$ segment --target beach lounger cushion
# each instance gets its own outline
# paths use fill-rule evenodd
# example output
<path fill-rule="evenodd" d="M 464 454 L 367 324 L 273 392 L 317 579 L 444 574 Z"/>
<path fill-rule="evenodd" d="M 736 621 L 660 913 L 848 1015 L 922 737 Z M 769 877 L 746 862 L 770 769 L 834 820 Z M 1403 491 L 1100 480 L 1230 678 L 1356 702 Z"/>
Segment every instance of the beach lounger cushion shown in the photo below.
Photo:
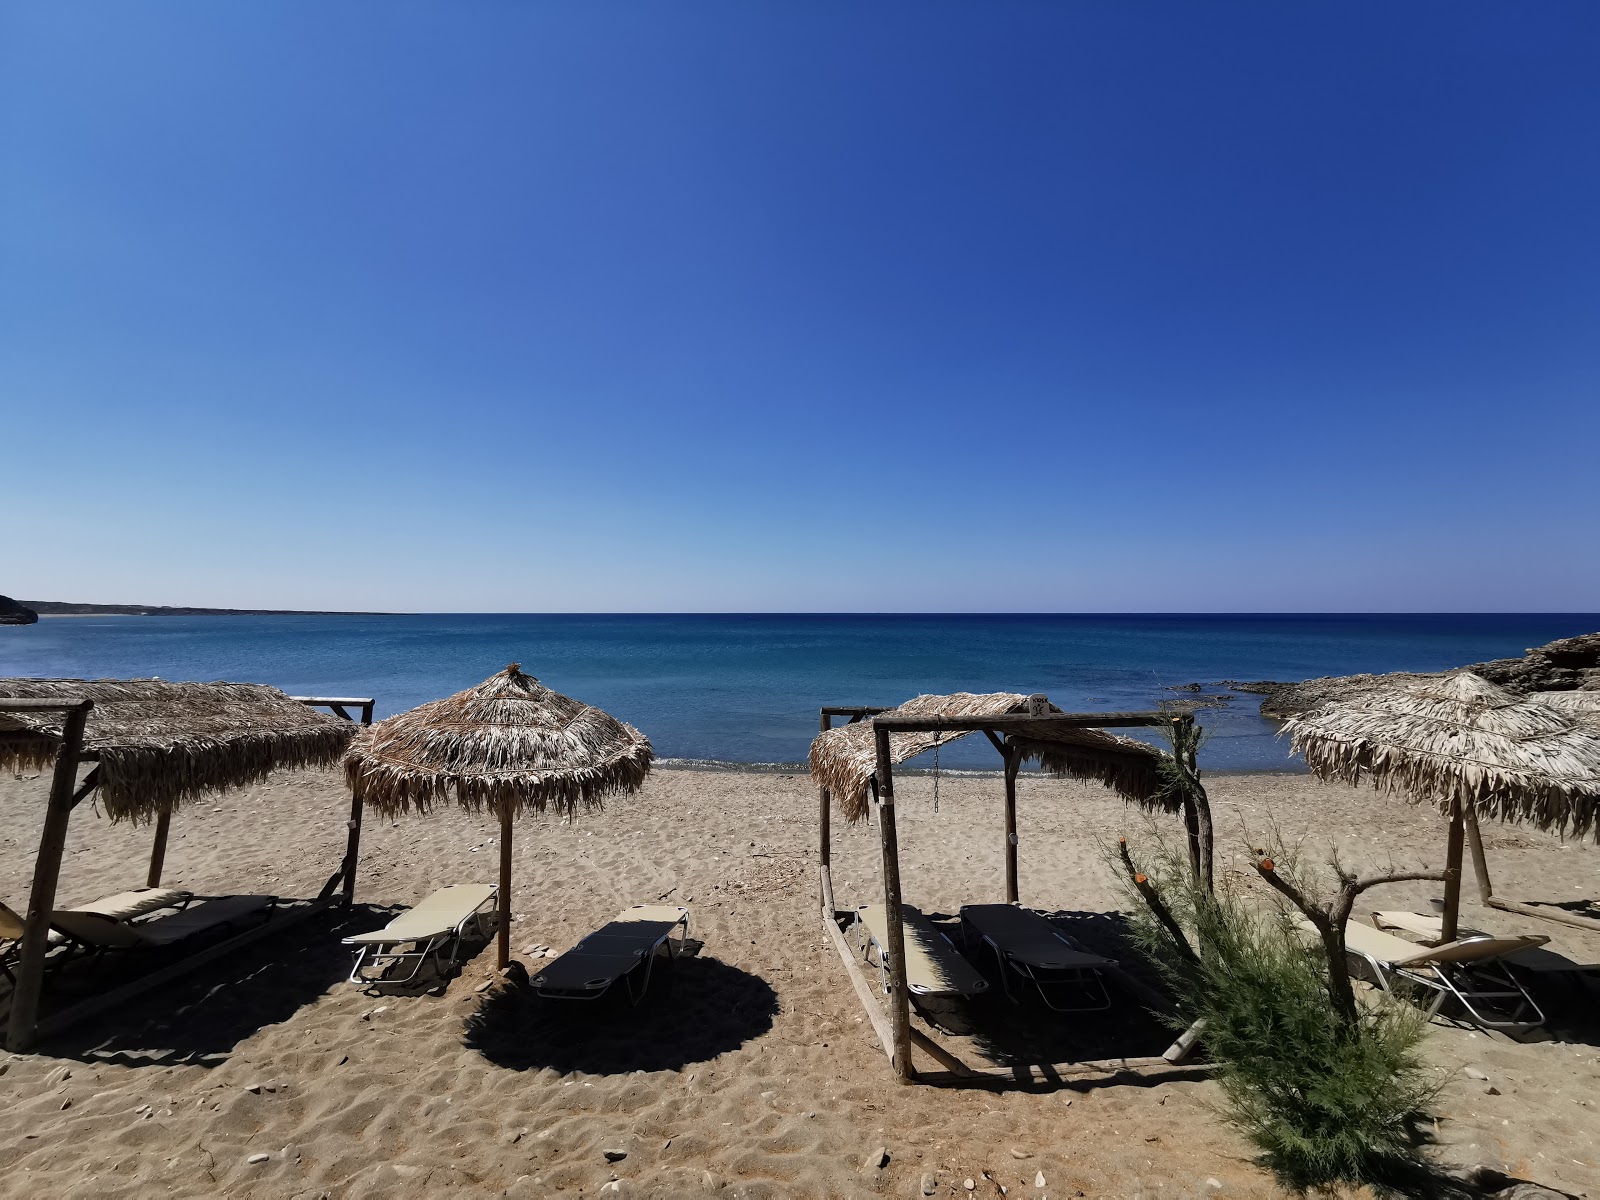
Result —
<path fill-rule="evenodd" d="M 538 995 L 560 999 L 597 999 L 619 979 L 624 980 L 633 1003 L 637 1004 L 648 989 L 651 971 L 659 951 L 665 947 L 670 958 L 675 955 L 671 934 L 679 929 L 686 937 L 689 911 L 681 906 L 636 905 L 622 911 L 616 918 L 582 939 L 571 949 L 541 969 L 531 982 Z M 634 974 L 642 965 L 644 969 L 636 989 Z"/>
<path fill-rule="evenodd" d="M 437 890 L 415 906 L 392 920 L 381 929 L 344 938 L 345 944 L 393 944 L 422 941 L 453 934 L 488 902 L 497 896 L 497 886 L 490 884 L 448 885 Z"/>
<path fill-rule="evenodd" d="M 58 910 L 52 913 L 51 924 L 74 939 L 96 948 L 162 947 L 179 942 L 203 932 L 270 909 L 277 897 L 264 895 L 224 897 L 208 900 L 167 916 L 136 923 L 123 923 L 102 914 L 77 910 Z"/>
<path fill-rule="evenodd" d="M 400 984 L 412 981 L 435 954 L 452 968 L 457 963 L 466 925 L 476 919 L 481 923 L 485 907 L 498 897 L 498 884 L 458 884 L 442 887 L 380 929 L 346 937 L 342 943 L 359 947 L 349 981 L 368 984 Z M 407 975 L 390 977 L 386 974 L 393 963 L 412 962 L 412 969 Z M 401 951 L 401 946 L 414 946 L 413 950 Z"/>
<path fill-rule="evenodd" d="M 988 990 L 988 982 L 917 907 L 902 903 L 902 926 L 905 945 L 907 985 L 913 994 L 928 996 L 972 996 Z M 857 921 L 880 956 L 880 968 L 888 961 L 888 910 L 881 904 L 867 904 L 855 909 Z"/>
<path fill-rule="evenodd" d="M 169 907 L 181 907 L 193 897 L 190 891 L 179 889 L 145 887 L 122 892 L 87 904 L 70 906 L 70 911 L 95 913 L 123 922 Z"/>
<path fill-rule="evenodd" d="M 193 894 L 185 890 L 146 887 L 115 894 L 84 905 L 74 906 L 68 911 L 94 913 L 118 921 L 128 921 L 168 907 L 180 907 L 188 902 Z M 0 939 L 20 943 L 25 931 L 25 921 L 22 915 L 0 902 Z M 20 946 L 13 945 L 6 948 L 0 955 L 0 970 L 8 974 L 10 965 L 20 954 Z M 61 946 L 70 939 L 56 927 L 48 931 L 47 944 L 51 947 Z"/>
<path fill-rule="evenodd" d="M 1077 948 L 1070 939 L 1039 913 L 1013 904 L 963 905 L 961 915 L 983 936 L 994 939 L 1008 957 L 1041 969 L 1095 968 L 1116 965 L 1115 961 Z"/>
<path fill-rule="evenodd" d="M 1009 996 L 1011 987 L 1005 971 L 1013 971 L 1035 987 L 1046 1005 L 1060 1011 L 1091 1011 L 1107 1009 L 1111 1002 L 1100 971 L 1117 966 L 1115 960 L 1084 951 L 1040 913 L 1016 905 L 999 903 L 962 906 L 960 916 L 994 952 L 1002 970 L 1002 982 Z M 1064 998 L 1068 992 L 1081 995 L 1086 1003 L 1068 1003 Z"/>

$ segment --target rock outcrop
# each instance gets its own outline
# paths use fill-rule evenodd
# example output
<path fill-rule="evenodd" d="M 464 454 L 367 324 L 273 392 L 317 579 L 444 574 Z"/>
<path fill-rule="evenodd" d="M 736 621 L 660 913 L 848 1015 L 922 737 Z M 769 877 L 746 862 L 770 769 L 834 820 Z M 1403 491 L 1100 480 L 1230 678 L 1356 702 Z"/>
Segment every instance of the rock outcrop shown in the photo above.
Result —
<path fill-rule="evenodd" d="M 38 614 L 33 610 L 6 596 L 0 595 L 0 625 L 17 625 L 32 624 L 38 622 Z"/>
<path fill-rule="evenodd" d="M 1600 631 L 1562 639 L 1528 650 L 1523 657 L 1493 660 L 1463 667 L 1512 692 L 1524 695 L 1543 691 L 1600 690 Z M 1323 702 L 1380 681 L 1393 682 L 1437 678 L 1440 673 L 1401 673 L 1318 678 L 1295 683 L 1260 681 L 1244 684 L 1227 680 L 1226 686 L 1263 695 L 1261 715 L 1281 721 Z"/>

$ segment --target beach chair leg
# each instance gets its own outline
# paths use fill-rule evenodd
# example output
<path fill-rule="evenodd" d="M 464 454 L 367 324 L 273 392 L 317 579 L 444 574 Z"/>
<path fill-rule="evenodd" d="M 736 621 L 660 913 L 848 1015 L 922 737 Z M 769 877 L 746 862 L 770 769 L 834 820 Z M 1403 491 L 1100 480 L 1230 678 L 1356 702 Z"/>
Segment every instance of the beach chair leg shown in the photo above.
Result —
<path fill-rule="evenodd" d="M 1506 974 L 1497 975 L 1486 968 L 1479 968 L 1479 973 L 1490 986 L 1509 985 L 1509 990 L 1464 990 L 1447 973 L 1434 968 L 1444 985 L 1476 1022 L 1488 1028 L 1513 1031 L 1520 1031 L 1536 1028 L 1544 1024 L 1544 1015 L 1522 985 Z M 1473 1001 L 1496 1000 L 1513 997 L 1517 999 L 1516 1007 L 1507 1014 L 1509 1020 L 1498 1019 L 1481 1012 Z M 1530 1022 L 1524 1019 L 1530 1008 L 1537 1020 Z M 1440 992 L 1441 1001 L 1446 993 Z"/>

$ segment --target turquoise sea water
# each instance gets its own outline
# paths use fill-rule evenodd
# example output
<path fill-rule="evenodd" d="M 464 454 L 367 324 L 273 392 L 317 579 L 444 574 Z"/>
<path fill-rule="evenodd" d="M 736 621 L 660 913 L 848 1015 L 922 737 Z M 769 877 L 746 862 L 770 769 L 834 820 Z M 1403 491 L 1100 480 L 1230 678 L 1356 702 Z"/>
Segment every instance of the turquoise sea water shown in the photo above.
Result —
<path fill-rule="evenodd" d="M 1151 709 L 1177 685 L 1399 670 L 1436 670 L 1520 652 L 1554 638 L 1600 629 L 1600 615 L 1199 616 L 991 615 L 436 615 L 277 617 L 98 617 L 45 619 L 33 626 L 0 627 L 0 676 L 123 677 L 267 682 L 295 694 L 373 695 L 380 717 L 474 684 L 514 660 L 556 689 L 606 709 L 647 732 L 663 758 L 743 763 L 801 763 L 823 704 L 895 704 L 921 692 L 984 691 L 1044 692 L 1068 711 Z M 1241 694 L 1224 709 L 1201 710 L 1197 718 L 1212 733 L 1202 760 L 1210 770 L 1298 769 L 1251 695 Z M 941 766 L 993 769 L 997 757 L 982 739 L 969 739 L 941 753 Z"/>

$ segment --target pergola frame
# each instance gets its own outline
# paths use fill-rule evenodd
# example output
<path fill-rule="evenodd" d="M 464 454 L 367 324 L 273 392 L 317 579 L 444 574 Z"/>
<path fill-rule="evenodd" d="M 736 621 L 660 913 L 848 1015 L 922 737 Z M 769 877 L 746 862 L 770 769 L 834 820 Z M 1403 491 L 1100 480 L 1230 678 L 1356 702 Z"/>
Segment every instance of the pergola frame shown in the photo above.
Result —
<path fill-rule="evenodd" d="M 1047 696 L 1036 694 L 1028 697 L 1028 712 L 970 717 L 884 717 L 892 709 L 872 706 L 825 706 L 820 709 L 820 732 L 827 733 L 836 718 L 872 722 L 876 755 L 873 790 L 878 814 L 888 945 L 889 1014 L 887 1020 L 841 931 L 831 876 L 831 790 L 819 788 L 819 869 L 823 923 L 899 1081 L 989 1087 L 1002 1083 L 1052 1083 L 1068 1077 L 1131 1073 L 1146 1075 L 1176 1066 L 1187 1055 L 1195 1040 L 1192 1030 L 1159 1057 L 1053 1064 L 1045 1066 L 973 1068 L 911 1025 L 895 813 L 891 733 L 923 732 L 964 734 L 981 731 L 1005 760 L 1005 902 L 1018 903 L 1016 780 L 1025 755 L 1012 738 L 1053 730 L 1192 726 L 1193 716 L 1160 712 L 1076 713 L 1051 712 Z M 913 1044 L 939 1063 L 943 1071 L 919 1071 L 911 1059 Z M 1150 991 L 1120 970 L 1118 978 L 1136 991 Z"/>
<path fill-rule="evenodd" d="M 38 1040 L 97 1013 L 110 1009 L 241 946 L 292 926 L 335 904 L 348 906 L 353 900 L 361 827 L 361 805 L 352 805 L 345 857 L 312 903 L 285 912 L 262 924 L 123 985 L 68 1006 L 41 1019 L 39 1012 L 49 941 L 50 916 L 54 909 L 65 842 L 72 811 L 98 787 L 98 767 L 93 767 L 80 785 L 77 779 L 80 764 L 97 762 L 98 753 L 84 750 L 85 725 L 95 701 L 85 698 L 0 698 L 0 712 L 64 712 L 62 739 L 54 762 L 51 785 L 28 904 L 5 1041 L 8 1051 L 24 1052 Z M 304 705 L 327 708 L 344 720 L 356 720 L 349 710 L 360 708 L 360 724 L 371 724 L 373 698 L 291 697 Z M 158 813 L 146 886 L 158 886 L 163 869 L 171 815 L 170 807 Z M 342 882 L 342 894 L 333 894 Z"/>

